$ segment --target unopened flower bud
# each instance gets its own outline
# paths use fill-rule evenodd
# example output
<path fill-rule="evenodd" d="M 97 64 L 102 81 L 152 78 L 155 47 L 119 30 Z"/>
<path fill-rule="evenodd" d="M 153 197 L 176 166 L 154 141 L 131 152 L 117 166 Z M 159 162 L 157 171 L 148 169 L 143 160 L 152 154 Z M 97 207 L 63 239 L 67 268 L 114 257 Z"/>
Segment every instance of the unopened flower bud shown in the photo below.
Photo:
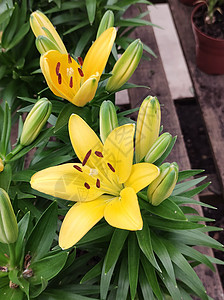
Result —
<path fill-rule="evenodd" d="M 13 210 L 9 197 L 5 190 L 4 191 L 1 187 L 0 190 L 0 241 L 1 243 L 10 244 L 16 242 L 18 235 L 18 227 L 16 217 Z"/>
<path fill-rule="evenodd" d="M 160 174 L 149 186 L 147 192 L 147 196 L 149 201 L 152 205 L 157 206 L 171 195 L 174 188 L 176 184 L 178 177 L 178 173 L 179 169 L 177 163 L 173 162 L 174 163 L 164 163 L 160 168 Z"/>
<path fill-rule="evenodd" d="M 116 111 L 114 104 L 111 101 L 107 100 L 109 101 L 105 101 L 101 104 L 100 111 L 100 136 L 103 143 L 104 143 L 107 137 L 110 133 L 111 131 L 117 127 L 118 127 L 118 121 Z"/>
<path fill-rule="evenodd" d="M 164 133 L 160 136 L 159 136 L 155 142 L 149 150 L 144 159 L 145 162 L 152 163 L 159 159 L 164 153 L 170 144 L 172 140 L 172 137 L 170 133 L 166 132 L 167 133 Z"/>
<path fill-rule="evenodd" d="M 96 39 L 106 30 L 111 27 L 113 27 L 114 23 L 114 15 L 112 11 L 111 10 L 107 10 L 109 11 L 106 11 L 102 18 L 100 23 L 99 26 L 97 33 Z"/>
<path fill-rule="evenodd" d="M 20 144 L 24 146 L 26 146 L 30 144 L 36 139 L 43 127 L 46 123 L 51 113 L 52 105 L 50 101 L 46 98 L 41 98 L 43 99 L 38 100 L 27 116 L 25 121 L 24 124 L 20 140 Z"/>
<path fill-rule="evenodd" d="M 36 11 L 32 13 L 30 17 L 30 24 L 33 32 L 36 37 L 40 36 L 45 36 L 51 40 L 53 44 L 55 44 L 58 46 L 57 47 L 62 54 L 67 54 L 67 51 L 59 35 L 50 21 L 43 13 L 39 11 Z M 50 49 L 53 50 L 55 49 Z"/>
<path fill-rule="evenodd" d="M 149 96 L 144 99 L 142 103 L 138 114 L 137 123 L 136 136 L 135 153 L 136 163 L 140 162 L 145 156 L 156 140 L 159 135 L 161 116 L 160 105 L 158 99 L 155 97 Z"/>
<path fill-rule="evenodd" d="M 112 71 L 112 75 L 109 79 L 106 86 L 106 90 L 110 92 L 111 92 L 120 88 L 123 84 L 127 82 L 134 72 L 138 65 L 142 55 L 143 51 L 143 47 L 142 42 L 138 39 L 137 39 L 130 44 L 123 54 L 118 60 L 114 66 Z"/>
<path fill-rule="evenodd" d="M 1 158 L 0 159 L 0 171 L 1 173 L 4 169 L 4 164 Z"/>
<path fill-rule="evenodd" d="M 36 38 L 36 46 L 38 50 L 41 53 L 39 54 L 43 54 L 47 52 L 48 51 L 52 50 L 56 50 L 60 52 L 60 49 L 57 44 L 56 44 L 51 40 L 47 37 L 41 35 Z"/>

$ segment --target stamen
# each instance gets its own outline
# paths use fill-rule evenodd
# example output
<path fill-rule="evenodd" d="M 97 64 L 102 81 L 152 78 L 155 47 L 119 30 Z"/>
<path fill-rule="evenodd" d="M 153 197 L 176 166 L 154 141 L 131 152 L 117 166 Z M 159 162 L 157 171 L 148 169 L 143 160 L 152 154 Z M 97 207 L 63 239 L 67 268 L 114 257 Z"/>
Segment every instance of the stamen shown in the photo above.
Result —
<path fill-rule="evenodd" d="M 98 188 L 100 188 L 100 181 L 97 177 L 96 186 Z"/>
<path fill-rule="evenodd" d="M 115 170 L 113 166 L 109 163 L 107 163 L 108 167 L 110 168 L 112 172 L 115 172 Z"/>
<path fill-rule="evenodd" d="M 61 65 L 59 61 L 56 66 L 56 74 L 58 77 L 59 73 L 60 65 Z"/>
<path fill-rule="evenodd" d="M 81 77 L 84 77 L 84 73 L 83 73 L 82 69 L 78 68 L 78 71 Z"/>
<path fill-rule="evenodd" d="M 70 54 L 68 54 L 68 63 L 72 63 L 72 60 Z"/>
<path fill-rule="evenodd" d="M 60 72 L 58 75 L 58 83 L 61 84 L 62 82 L 62 77 Z"/>
<path fill-rule="evenodd" d="M 95 151 L 95 155 L 99 157 L 103 157 L 103 156 L 102 152 L 98 151 Z"/>
<path fill-rule="evenodd" d="M 83 172 L 81 167 L 77 166 L 78 165 L 73 165 L 73 167 L 77 170 L 81 172 Z"/>
<path fill-rule="evenodd" d="M 91 154 L 92 150 L 90 149 L 87 153 L 82 163 L 82 166 L 84 166 L 87 162 Z"/>
<path fill-rule="evenodd" d="M 73 77 L 71 76 L 69 84 L 70 88 L 74 87 L 73 86 Z"/>
<path fill-rule="evenodd" d="M 81 67 L 83 65 L 83 61 L 82 57 L 78 57 L 78 61 Z"/>
<path fill-rule="evenodd" d="M 90 189 L 90 185 L 86 182 L 85 181 L 84 186 L 88 189 Z"/>

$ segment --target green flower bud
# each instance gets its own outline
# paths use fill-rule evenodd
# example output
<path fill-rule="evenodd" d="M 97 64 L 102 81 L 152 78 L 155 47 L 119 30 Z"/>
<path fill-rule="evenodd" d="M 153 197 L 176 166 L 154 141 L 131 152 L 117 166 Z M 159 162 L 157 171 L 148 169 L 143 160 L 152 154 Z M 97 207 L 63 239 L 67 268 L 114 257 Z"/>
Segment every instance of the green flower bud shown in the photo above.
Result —
<path fill-rule="evenodd" d="M 0 171 L 1 173 L 4 169 L 4 164 L 2 159 L 0 157 Z"/>
<path fill-rule="evenodd" d="M 158 100 L 156 97 L 149 96 L 144 99 L 141 105 L 138 116 L 137 121 L 136 133 L 135 152 L 135 157 L 137 163 L 141 161 L 145 156 L 156 140 L 159 135 L 161 116 L 160 105 Z"/>
<path fill-rule="evenodd" d="M 30 144 L 36 139 L 43 127 L 46 123 L 51 113 L 52 105 L 50 101 L 46 98 L 41 98 L 43 99 L 38 100 L 34 106 L 29 113 L 24 123 L 24 124 L 20 140 L 20 144 L 24 146 L 26 146 Z"/>
<path fill-rule="evenodd" d="M 168 163 L 164 163 L 160 168 L 160 174 L 149 186 L 147 192 L 147 196 L 149 201 L 152 205 L 157 206 L 171 195 L 174 188 L 176 184 L 178 177 L 178 173 L 179 169 L 177 163 L 173 162 L 172 164 Z"/>
<path fill-rule="evenodd" d="M 111 10 L 107 10 L 109 11 L 106 11 L 102 18 L 100 23 L 99 26 L 97 33 L 96 39 L 106 30 L 111 27 L 113 27 L 114 23 L 114 15 L 112 11 Z"/>
<path fill-rule="evenodd" d="M 38 36 L 36 39 L 36 46 L 38 50 L 41 53 L 39 54 L 43 54 L 50 50 L 55 50 L 60 51 L 60 49 L 59 49 L 57 44 L 56 44 L 51 40 L 47 37 L 45 36 Z"/>
<path fill-rule="evenodd" d="M 101 104 L 100 111 L 100 134 L 102 142 L 104 143 L 107 137 L 110 133 L 111 131 L 117 127 L 118 127 L 118 121 L 116 111 L 114 104 L 111 101 L 107 100 L 109 101 L 105 101 Z"/>
<path fill-rule="evenodd" d="M 112 75 L 109 79 L 106 86 L 106 90 L 110 92 L 117 90 L 125 83 L 127 82 L 134 72 L 138 65 L 142 55 L 143 51 L 143 47 L 142 42 L 138 39 L 137 39 L 130 44 L 123 54 L 116 63 L 112 71 Z"/>
<path fill-rule="evenodd" d="M 170 133 L 166 132 L 167 133 L 164 133 L 160 136 L 159 136 L 155 142 L 149 150 L 144 159 L 145 162 L 152 163 L 159 159 L 164 153 L 168 147 L 172 140 L 172 137 Z"/>
<path fill-rule="evenodd" d="M 16 217 L 13 210 L 8 194 L 1 187 L 0 190 L 0 241 L 1 243 L 10 244 L 16 242 L 18 235 L 18 227 Z"/>

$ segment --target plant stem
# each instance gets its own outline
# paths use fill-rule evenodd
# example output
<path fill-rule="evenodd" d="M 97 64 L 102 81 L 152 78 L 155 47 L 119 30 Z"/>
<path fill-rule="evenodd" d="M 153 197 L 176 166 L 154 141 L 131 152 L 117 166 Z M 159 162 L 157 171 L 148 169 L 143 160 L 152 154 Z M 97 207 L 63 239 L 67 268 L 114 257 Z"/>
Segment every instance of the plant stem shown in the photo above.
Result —
<path fill-rule="evenodd" d="M 23 149 L 23 146 L 20 144 L 18 144 L 6 157 L 5 161 L 7 162 L 10 161 L 11 158 L 16 155 L 19 151 Z"/>
<path fill-rule="evenodd" d="M 16 268 L 15 267 L 15 257 L 16 259 L 15 254 L 15 243 L 10 243 L 12 244 L 8 244 L 9 250 L 9 254 L 10 260 L 9 258 L 10 265 L 10 269 Z"/>

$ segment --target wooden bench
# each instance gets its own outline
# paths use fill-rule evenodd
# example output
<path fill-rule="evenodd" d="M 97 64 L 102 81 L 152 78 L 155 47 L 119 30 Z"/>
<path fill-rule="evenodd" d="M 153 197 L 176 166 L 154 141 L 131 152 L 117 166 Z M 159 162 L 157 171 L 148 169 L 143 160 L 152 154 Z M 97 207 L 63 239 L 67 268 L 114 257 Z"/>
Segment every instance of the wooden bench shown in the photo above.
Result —
<path fill-rule="evenodd" d="M 198 70 L 195 65 L 195 53 L 193 36 L 190 24 L 190 15 L 192 8 L 186 7 L 178 2 L 178 0 L 169 0 L 170 7 L 177 26 L 180 37 L 184 37 L 182 43 L 184 51 L 191 74 L 202 112 L 208 132 L 212 147 L 220 181 L 223 188 L 224 176 L 224 129 L 222 116 L 224 109 L 224 103 L 216 103 L 216 93 L 220 93 L 224 96 L 224 80 L 223 76 L 218 77 L 209 76 L 204 74 Z M 155 52 L 158 57 L 153 58 L 149 61 L 142 60 L 138 68 L 132 77 L 130 81 L 141 85 L 150 86 L 150 90 L 143 88 L 135 88 L 128 91 L 131 108 L 140 106 L 143 99 L 149 94 L 157 96 L 161 104 L 162 116 L 162 123 L 164 127 L 164 131 L 170 132 L 173 136 L 177 134 L 178 138 L 172 153 L 169 156 L 169 161 L 175 161 L 179 164 L 180 170 L 191 168 L 174 103 L 172 99 L 156 41 L 152 27 L 146 26 L 135 30 L 133 34 L 133 38 L 139 38 Z M 210 272 L 205 266 L 201 265 L 197 268 L 197 272 L 207 290 L 209 296 L 216 300 L 223 300 L 223 290 L 218 272 L 214 273 Z M 143 12 L 148 8 L 143 4 L 131 8 L 128 12 L 128 17 L 136 17 L 139 13 L 139 6 Z M 202 252 L 209 255 L 213 255 L 212 249 L 200 248 Z M 200 214 L 203 215 L 202 209 L 199 209 Z M 149 16 L 144 17 L 149 21 Z"/>

